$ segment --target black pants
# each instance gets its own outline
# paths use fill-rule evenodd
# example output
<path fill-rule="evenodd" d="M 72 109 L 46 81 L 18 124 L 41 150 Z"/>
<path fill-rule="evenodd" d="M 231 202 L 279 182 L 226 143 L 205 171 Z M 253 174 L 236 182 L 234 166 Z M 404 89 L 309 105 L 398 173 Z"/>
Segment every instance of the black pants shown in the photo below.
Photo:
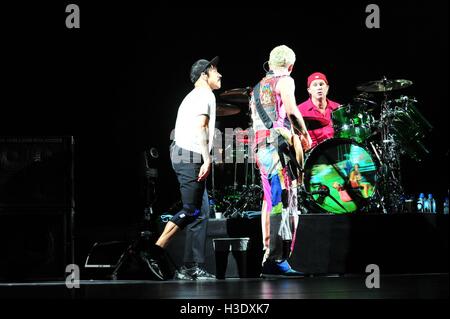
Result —
<path fill-rule="evenodd" d="M 172 166 L 175 172 L 180 186 L 180 190 L 183 207 L 178 213 L 173 216 L 171 220 L 181 228 L 186 228 L 186 238 L 184 260 L 186 262 L 204 263 L 207 225 L 209 214 L 209 203 L 205 180 L 199 183 L 197 180 L 202 163 L 195 163 L 195 159 L 201 159 L 201 155 L 197 153 L 187 151 L 175 145 L 171 145 L 171 156 Z"/>

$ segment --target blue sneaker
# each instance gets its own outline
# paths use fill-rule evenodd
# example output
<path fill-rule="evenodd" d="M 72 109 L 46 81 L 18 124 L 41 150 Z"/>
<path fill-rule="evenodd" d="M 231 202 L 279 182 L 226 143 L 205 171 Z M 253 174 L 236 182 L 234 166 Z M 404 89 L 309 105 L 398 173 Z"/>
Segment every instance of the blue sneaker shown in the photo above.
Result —
<path fill-rule="evenodd" d="M 286 260 L 279 262 L 267 260 L 263 266 L 261 277 L 266 278 L 304 278 L 305 274 L 292 269 L 288 262 Z"/>

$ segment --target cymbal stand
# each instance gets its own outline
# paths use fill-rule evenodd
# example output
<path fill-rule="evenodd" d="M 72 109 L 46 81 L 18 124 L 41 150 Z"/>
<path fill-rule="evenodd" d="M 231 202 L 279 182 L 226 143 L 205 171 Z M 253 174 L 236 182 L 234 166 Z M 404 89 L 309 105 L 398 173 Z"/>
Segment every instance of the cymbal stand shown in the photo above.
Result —
<path fill-rule="evenodd" d="M 380 165 L 381 187 L 381 200 L 384 213 L 387 213 L 387 208 L 391 212 L 400 212 L 402 208 L 402 202 L 401 198 L 403 194 L 403 187 L 401 186 L 399 145 L 392 131 L 393 124 L 388 103 L 388 95 L 386 91 L 381 107 L 381 161 Z M 382 81 L 386 81 L 385 76 Z"/>
<path fill-rule="evenodd" d="M 244 147 L 244 175 L 245 173 L 244 180 L 244 184 L 247 188 L 248 184 L 248 170 L 249 158 L 248 149 L 248 145 L 247 143 Z"/>
<path fill-rule="evenodd" d="M 237 181 L 237 158 L 235 158 L 234 161 L 234 175 L 233 188 L 234 192 L 236 192 L 238 184 Z"/>
<path fill-rule="evenodd" d="M 211 174 L 211 185 L 213 198 L 215 201 L 214 195 L 215 197 L 215 167 L 214 169 L 216 159 L 215 156 L 215 149 L 213 146 L 212 153 L 212 157 Z"/>
<path fill-rule="evenodd" d="M 249 143 L 244 146 L 244 154 L 245 176 L 245 180 L 244 182 L 246 187 L 254 186 L 255 184 L 255 170 L 254 165 L 255 165 L 253 161 L 254 158 L 251 147 L 251 143 L 253 142 L 253 138 L 249 138 Z"/>
<path fill-rule="evenodd" d="M 251 184 L 254 185 L 255 185 L 255 168 L 254 157 L 252 153 L 251 153 L 252 155 L 250 163 L 251 163 Z"/>
<path fill-rule="evenodd" d="M 255 177 L 256 179 L 255 172 L 255 167 L 254 156 L 252 147 L 255 142 L 256 137 L 252 127 L 253 123 L 251 116 L 251 110 L 249 106 L 246 115 L 249 120 L 248 123 L 249 133 L 250 135 L 248 136 L 249 144 L 247 144 L 247 152 L 246 156 L 247 161 L 246 166 L 246 170 L 249 163 L 251 166 L 251 185 L 249 186 L 255 187 Z M 250 96 L 251 88 L 247 88 L 248 94 L 248 102 L 250 106 L 250 100 L 251 100 Z"/>

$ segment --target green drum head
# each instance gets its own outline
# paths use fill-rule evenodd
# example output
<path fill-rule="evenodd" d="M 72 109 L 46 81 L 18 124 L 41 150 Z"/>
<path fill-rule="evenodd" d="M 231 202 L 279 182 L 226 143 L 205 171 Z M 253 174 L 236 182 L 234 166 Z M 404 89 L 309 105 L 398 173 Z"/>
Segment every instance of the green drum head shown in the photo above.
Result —
<path fill-rule="evenodd" d="M 315 205 L 321 210 L 330 213 L 337 214 L 350 213 L 358 211 L 366 207 L 375 191 L 376 185 L 376 176 L 377 166 L 369 152 L 363 147 L 354 141 L 349 139 L 336 138 L 327 140 L 313 149 L 310 154 L 305 163 L 305 186 L 307 191 L 313 193 L 312 197 Z"/>
<path fill-rule="evenodd" d="M 362 143 L 368 139 L 373 133 L 373 118 L 370 113 L 356 106 L 348 105 L 343 105 L 338 109 L 332 112 L 333 125 L 335 132 L 334 136 L 338 138 L 345 138 L 352 139 L 359 143 Z"/>
<path fill-rule="evenodd" d="M 350 105 L 342 105 L 342 106 L 332 112 L 332 119 L 334 124 L 338 126 L 340 126 L 350 122 L 350 116 L 351 112 L 350 109 Z"/>

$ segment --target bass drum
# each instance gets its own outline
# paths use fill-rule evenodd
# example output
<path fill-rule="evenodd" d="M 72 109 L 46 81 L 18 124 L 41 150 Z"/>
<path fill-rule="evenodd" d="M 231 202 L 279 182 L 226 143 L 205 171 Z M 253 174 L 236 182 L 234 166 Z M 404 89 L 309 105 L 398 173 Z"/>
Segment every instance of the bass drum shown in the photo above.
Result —
<path fill-rule="evenodd" d="M 371 154 L 362 145 L 351 139 L 333 138 L 322 142 L 309 152 L 304 167 L 305 171 L 304 180 L 306 191 L 311 194 L 309 203 L 310 202 L 314 211 L 316 209 L 321 212 L 336 214 L 350 213 L 360 211 L 367 207 L 375 192 L 377 181 L 377 170 L 378 166 Z"/>

